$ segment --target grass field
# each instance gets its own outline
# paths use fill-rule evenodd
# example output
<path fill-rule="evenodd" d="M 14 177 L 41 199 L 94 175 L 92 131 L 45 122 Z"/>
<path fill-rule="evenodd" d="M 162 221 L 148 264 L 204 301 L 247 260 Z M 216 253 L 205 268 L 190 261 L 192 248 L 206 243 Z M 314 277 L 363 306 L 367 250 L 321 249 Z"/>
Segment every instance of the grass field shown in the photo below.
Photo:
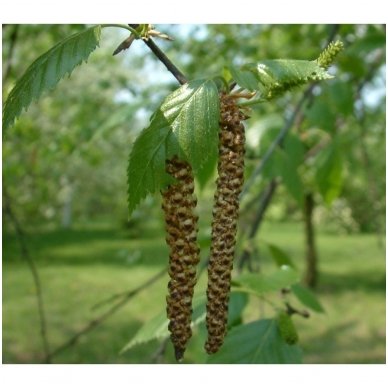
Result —
<path fill-rule="evenodd" d="M 28 243 L 41 275 L 47 317 L 49 345 L 54 349 L 87 324 L 90 320 L 104 311 L 109 305 L 96 310 L 91 308 L 96 303 L 115 293 L 135 288 L 166 265 L 168 258 L 167 250 L 162 235 L 162 230 L 157 226 L 146 235 L 136 236 L 106 224 L 78 227 L 70 231 L 51 230 L 28 233 Z M 379 247 L 375 236 L 363 235 L 340 236 L 318 233 L 317 241 L 320 263 L 320 280 L 317 294 L 326 311 L 326 314 L 314 314 L 308 319 L 296 318 L 305 363 L 385 363 L 385 248 Z M 119 354 L 120 350 L 132 337 L 142 324 L 164 309 L 167 281 L 166 276 L 139 294 L 121 309 L 67 350 L 59 354 L 53 361 L 57 363 L 148 363 L 159 346 L 156 341 L 137 347 L 126 353 Z M 3 363 L 41 363 L 42 351 L 34 287 L 31 275 L 20 256 L 16 239 L 11 235 L 4 235 L 3 240 Z M 298 267 L 303 269 L 303 239 L 302 224 L 264 224 L 259 238 L 276 244 L 288 252 Z M 187 351 L 185 362 L 204 362 L 205 356 L 202 348 L 204 341 L 204 329 L 196 329 Z M 245 318 L 258 318 L 255 303 L 250 303 L 244 313 Z M 173 362 L 172 347 L 168 344 L 165 362 Z M 206 279 L 202 276 L 197 289 L 205 288 Z M 261 317 L 273 313 L 268 309 L 261 309 Z"/>

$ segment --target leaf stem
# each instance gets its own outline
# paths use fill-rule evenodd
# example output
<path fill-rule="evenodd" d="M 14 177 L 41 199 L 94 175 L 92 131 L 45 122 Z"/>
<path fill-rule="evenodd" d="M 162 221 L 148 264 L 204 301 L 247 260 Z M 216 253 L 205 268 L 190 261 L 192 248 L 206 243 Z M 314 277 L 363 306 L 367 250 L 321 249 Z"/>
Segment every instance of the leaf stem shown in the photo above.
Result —
<path fill-rule="evenodd" d="M 138 32 L 133 28 L 127 25 L 123 24 L 103 24 L 105 25 L 101 25 L 101 28 L 113 27 L 118 28 L 122 28 L 127 30 L 134 34 L 136 38 L 139 38 L 140 36 Z"/>

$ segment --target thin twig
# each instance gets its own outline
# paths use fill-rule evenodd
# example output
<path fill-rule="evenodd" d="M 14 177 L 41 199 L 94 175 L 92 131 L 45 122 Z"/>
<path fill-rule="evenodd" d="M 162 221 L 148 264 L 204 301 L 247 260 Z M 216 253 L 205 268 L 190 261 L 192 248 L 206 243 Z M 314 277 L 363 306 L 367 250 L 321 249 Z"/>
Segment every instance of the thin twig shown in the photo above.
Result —
<path fill-rule="evenodd" d="M 148 40 L 143 40 L 144 42 L 151 50 L 155 55 L 166 67 L 168 69 L 181 85 L 182 85 L 188 82 L 187 78 L 182 73 L 170 60 L 164 53 L 155 43 L 151 38 L 146 39 Z"/>
<path fill-rule="evenodd" d="M 34 284 L 36 293 L 38 311 L 39 317 L 40 331 L 45 358 L 44 358 L 46 363 L 51 363 L 50 349 L 47 334 L 47 326 L 44 305 L 40 277 L 34 261 L 30 255 L 25 239 L 25 234 L 12 208 L 10 197 L 6 188 L 3 188 L 4 200 L 5 198 L 4 206 L 4 210 L 12 223 L 20 246 L 21 253 L 21 257 L 25 260 L 29 267 L 32 274 Z"/>
<path fill-rule="evenodd" d="M 136 288 L 132 290 L 127 290 L 123 292 L 117 293 L 97 303 L 90 308 L 93 310 L 97 309 L 102 306 L 115 301 L 118 299 L 122 298 L 131 297 L 143 290 L 154 283 L 160 278 L 168 271 L 165 267 L 164 269 L 159 272 L 149 279 L 147 281 Z"/>
<path fill-rule="evenodd" d="M 297 117 L 301 111 L 305 102 L 309 99 L 316 85 L 312 83 L 304 93 L 298 102 L 293 111 L 291 115 L 283 127 L 279 132 L 277 136 L 270 146 L 267 150 L 260 162 L 256 167 L 250 177 L 250 178 L 244 186 L 244 188 L 240 196 L 240 200 L 245 196 L 255 182 L 257 177 L 260 175 L 263 169 L 275 151 L 277 147 L 281 145 L 289 131 L 292 127 Z"/>
<path fill-rule="evenodd" d="M 262 222 L 265 212 L 269 205 L 274 194 L 278 184 L 276 179 L 272 179 L 265 190 L 260 194 L 261 198 L 260 199 L 259 208 L 256 214 L 248 234 L 248 239 L 252 239 L 256 234 Z M 240 272 L 247 263 L 249 270 L 251 266 L 250 261 L 251 254 L 249 249 L 244 249 L 238 262 L 238 267 Z"/>
<path fill-rule="evenodd" d="M 132 290 L 121 293 L 121 299 L 110 307 L 108 310 L 99 316 L 93 319 L 82 329 L 76 333 L 69 339 L 59 346 L 53 351 L 51 352 L 50 357 L 52 358 L 56 356 L 60 353 L 72 346 L 78 341 L 80 337 L 86 334 L 98 326 L 108 318 L 116 312 L 123 307 L 135 296 L 140 292 L 153 284 L 166 273 L 166 269 L 164 269 L 158 273 L 136 288 Z M 110 298 L 99 303 L 100 306 L 103 303 L 107 303 L 112 300 L 117 300 L 116 294 L 111 297 Z"/>
<path fill-rule="evenodd" d="M 173 75 L 181 85 L 182 85 L 188 82 L 187 78 L 184 76 L 182 72 L 178 69 L 164 53 L 155 43 L 151 38 L 147 38 L 149 39 L 143 39 L 143 41 L 151 50 L 155 55 L 166 67 Z M 136 29 L 138 25 L 136 24 L 129 24 L 130 27 Z"/>

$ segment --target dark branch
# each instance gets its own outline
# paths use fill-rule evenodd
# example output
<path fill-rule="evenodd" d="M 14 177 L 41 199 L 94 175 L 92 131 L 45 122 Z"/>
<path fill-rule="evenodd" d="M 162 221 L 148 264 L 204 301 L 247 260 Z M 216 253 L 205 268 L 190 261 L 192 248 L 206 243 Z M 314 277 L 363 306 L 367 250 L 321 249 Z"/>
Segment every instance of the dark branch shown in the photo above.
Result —
<path fill-rule="evenodd" d="M 278 184 L 276 179 L 272 179 L 265 191 L 260 194 L 259 208 L 256 214 L 248 234 L 248 239 L 252 239 L 256 234 L 262 222 L 265 212 L 269 205 L 276 190 Z M 249 249 L 244 249 L 239 260 L 238 265 L 239 270 L 242 270 L 245 265 L 248 264 L 248 268 L 250 268 L 250 261 L 251 253 Z"/>
<path fill-rule="evenodd" d="M 148 40 L 143 40 L 144 42 L 151 50 L 155 55 L 166 67 L 173 75 L 178 81 L 181 85 L 182 85 L 188 82 L 187 78 L 182 73 L 169 59 L 163 52 L 154 42 L 151 38 L 146 39 Z"/>
<path fill-rule="evenodd" d="M 258 165 L 257 165 L 250 178 L 245 185 L 243 190 L 240 196 L 240 200 L 245 196 L 256 180 L 256 179 L 261 173 L 266 164 L 270 159 L 272 155 L 278 146 L 281 146 L 283 142 L 289 131 L 293 126 L 297 117 L 302 110 L 304 103 L 309 100 L 316 85 L 317 84 L 312 84 L 304 93 L 297 104 L 288 120 L 280 131 L 275 139 L 266 152 Z"/>
<path fill-rule="evenodd" d="M 34 261 L 29 253 L 25 239 L 25 234 L 21 226 L 19 221 L 14 212 L 11 205 L 11 199 L 5 187 L 3 187 L 4 200 L 4 211 L 8 216 L 13 226 L 20 246 L 21 256 L 26 262 L 32 274 L 36 292 L 38 312 L 39 316 L 40 331 L 45 358 L 45 362 L 51 363 L 51 359 L 48 339 L 47 336 L 47 328 L 43 298 L 40 277 Z"/>

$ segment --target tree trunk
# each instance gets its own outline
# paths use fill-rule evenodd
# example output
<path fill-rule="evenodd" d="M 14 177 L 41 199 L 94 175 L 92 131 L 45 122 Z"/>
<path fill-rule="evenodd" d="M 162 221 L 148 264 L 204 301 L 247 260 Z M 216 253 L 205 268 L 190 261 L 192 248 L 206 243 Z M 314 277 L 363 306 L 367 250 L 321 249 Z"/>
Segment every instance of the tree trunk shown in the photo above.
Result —
<path fill-rule="evenodd" d="M 304 278 L 304 282 L 307 286 L 311 288 L 315 288 L 317 284 L 318 278 L 318 260 L 317 253 L 315 245 L 315 234 L 313 222 L 313 213 L 315 204 L 312 192 L 305 195 L 304 214 L 305 230 L 306 252 L 306 270 Z"/>

